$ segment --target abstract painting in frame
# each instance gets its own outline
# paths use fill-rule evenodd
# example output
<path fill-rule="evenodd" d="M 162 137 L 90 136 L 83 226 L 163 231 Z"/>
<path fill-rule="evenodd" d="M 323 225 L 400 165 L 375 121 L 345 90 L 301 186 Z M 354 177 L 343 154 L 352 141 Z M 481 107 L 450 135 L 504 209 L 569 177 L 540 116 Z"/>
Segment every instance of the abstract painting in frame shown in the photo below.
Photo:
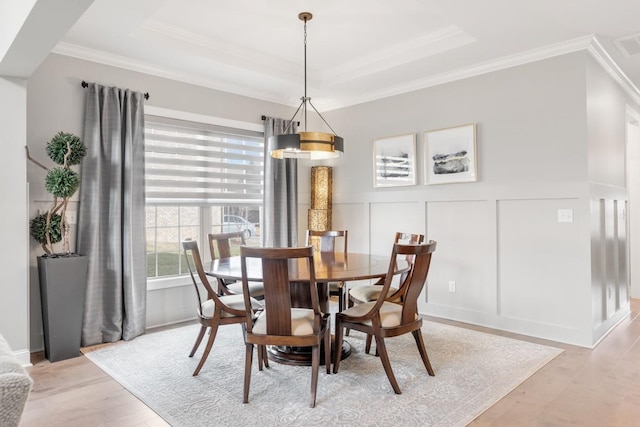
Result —
<path fill-rule="evenodd" d="M 425 185 L 450 183 L 473 182 L 477 181 L 476 140 L 476 124 L 470 124 L 424 132 L 425 150 Z"/>
<path fill-rule="evenodd" d="M 374 183 L 374 187 L 384 187 L 416 185 L 416 150 L 415 133 L 402 135 L 382 138 L 374 140 L 373 159 Z"/>

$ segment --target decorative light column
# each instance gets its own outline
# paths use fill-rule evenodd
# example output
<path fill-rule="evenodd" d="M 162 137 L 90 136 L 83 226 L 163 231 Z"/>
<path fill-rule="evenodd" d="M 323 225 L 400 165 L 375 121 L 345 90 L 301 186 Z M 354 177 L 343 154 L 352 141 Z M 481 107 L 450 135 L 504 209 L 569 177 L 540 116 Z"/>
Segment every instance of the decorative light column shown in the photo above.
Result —
<path fill-rule="evenodd" d="M 328 166 L 313 166 L 311 169 L 311 205 L 308 214 L 308 230 L 321 231 L 331 230 L 332 224 L 332 168 Z"/>

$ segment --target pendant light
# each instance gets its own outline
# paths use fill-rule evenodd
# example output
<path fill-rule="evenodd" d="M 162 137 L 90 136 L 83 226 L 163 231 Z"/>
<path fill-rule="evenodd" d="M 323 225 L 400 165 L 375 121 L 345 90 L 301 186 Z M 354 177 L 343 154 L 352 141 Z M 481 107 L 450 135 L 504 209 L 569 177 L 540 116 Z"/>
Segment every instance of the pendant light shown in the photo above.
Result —
<path fill-rule="evenodd" d="M 286 128 L 283 135 L 273 136 L 269 138 L 269 144 L 271 151 L 271 156 L 278 159 L 293 158 L 302 158 L 314 160 L 327 159 L 339 157 L 343 152 L 343 138 L 336 135 L 336 133 L 313 105 L 311 102 L 311 98 L 307 96 L 307 61 L 306 57 L 307 39 L 307 22 L 313 18 L 312 14 L 308 12 L 302 12 L 297 17 L 304 22 L 304 95 L 301 99 L 301 103 L 294 114 Z M 333 133 L 317 132 L 311 132 L 307 131 L 307 116 L 308 104 L 313 109 Z M 286 134 L 291 127 L 294 120 L 301 110 L 304 117 L 304 131 L 294 134 Z"/>

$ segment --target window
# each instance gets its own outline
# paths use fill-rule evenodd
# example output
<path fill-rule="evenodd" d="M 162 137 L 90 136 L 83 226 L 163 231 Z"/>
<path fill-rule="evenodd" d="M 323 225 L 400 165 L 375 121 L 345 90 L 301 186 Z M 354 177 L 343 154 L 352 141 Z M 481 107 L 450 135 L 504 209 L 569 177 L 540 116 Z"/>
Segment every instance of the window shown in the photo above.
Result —
<path fill-rule="evenodd" d="M 153 278 L 179 275 L 189 273 L 184 263 L 180 242 L 186 238 L 199 236 L 200 222 L 200 208 L 192 206 L 175 206 L 147 205 L 146 209 L 147 257 L 147 278 Z"/>
<path fill-rule="evenodd" d="M 152 115 L 145 115 L 145 159 L 147 258 L 149 280 L 175 278 L 188 273 L 180 242 L 186 238 L 197 240 L 203 260 L 209 259 L 207 234 L 214 232 L 243 231 L 248 245 L 260 246 L 260 227 L 262 215 L 263 161 L 263 133 L 254 129 L 246 129 L 242 127 L 222 126 L 203 121 L 190 121 Z"/>

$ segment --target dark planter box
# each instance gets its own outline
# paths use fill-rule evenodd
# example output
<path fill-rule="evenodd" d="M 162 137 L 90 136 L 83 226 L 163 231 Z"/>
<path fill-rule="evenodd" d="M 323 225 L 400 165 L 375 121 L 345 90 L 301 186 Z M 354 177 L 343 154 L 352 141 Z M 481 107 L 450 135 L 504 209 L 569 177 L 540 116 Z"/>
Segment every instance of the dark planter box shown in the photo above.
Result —
<path fill-rule="evenodd" d="M 69 256 L 47 257 L 42 256 L 37 258 L 42 305 L 45 351 L 45 356 L 50 362 L 54 362 L 80 356 L 81 335 L 86 288 L 88 260 L 86 256 L 71 255 Z"/>

